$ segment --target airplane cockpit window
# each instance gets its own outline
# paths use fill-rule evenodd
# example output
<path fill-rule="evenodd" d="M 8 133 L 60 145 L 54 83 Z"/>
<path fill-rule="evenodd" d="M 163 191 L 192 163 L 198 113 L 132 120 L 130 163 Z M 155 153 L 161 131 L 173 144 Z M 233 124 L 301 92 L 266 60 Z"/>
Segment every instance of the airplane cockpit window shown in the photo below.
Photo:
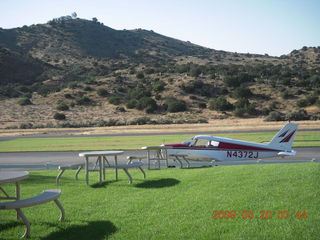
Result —
<path fill-rule="evenodd" d="M 215 141 L 213 141 L 205 139 L 197 138 L 198 139 L 191 138 L 186 140 L 185 141 L 181 143 L 184 144 L 188 146 L 201 147 L 217 147 L 219 146 L 219 142 Z"/>
<path fill-rule="evenodd" d="M 190 138 L 186 140 L 183 142 L 181 143 L 186 145 L 189 146 L 193 146 L 196 141 L 193 137 L 191 138 Z"/>
<path fill-rule="evenodd" d="M 207 147 L 208 145 L 208 140 L 204 139 L 197 139 L 193 146 L 200 147 Z"/>
<path fill-rule="evenodd" d="M 218 147 L 220 142 L 216 141 L 208 141 L 208 147 Z"/>

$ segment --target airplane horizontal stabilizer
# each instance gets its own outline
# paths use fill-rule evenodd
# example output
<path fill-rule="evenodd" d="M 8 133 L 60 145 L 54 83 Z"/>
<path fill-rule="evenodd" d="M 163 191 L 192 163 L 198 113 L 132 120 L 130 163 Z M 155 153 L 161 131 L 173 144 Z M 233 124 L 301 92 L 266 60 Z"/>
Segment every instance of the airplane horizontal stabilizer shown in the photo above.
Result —
<path fill-rule="evenodd" d="M 279 151 L 278 156 L 295 156 L 296 155 L 296 151 L 293 150 L 289 152 L 285 151 L 287 152 L 280 152 Z"/>

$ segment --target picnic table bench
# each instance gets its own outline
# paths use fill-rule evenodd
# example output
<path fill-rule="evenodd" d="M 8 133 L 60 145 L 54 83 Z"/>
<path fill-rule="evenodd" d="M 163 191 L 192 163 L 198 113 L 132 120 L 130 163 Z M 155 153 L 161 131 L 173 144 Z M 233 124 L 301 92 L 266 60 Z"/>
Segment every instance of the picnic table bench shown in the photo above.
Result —
<path fill-rule="evenodd" d="M 124 164 L 120 164 L 114 165 L 109 164 L 104 168 L 112 168 L 123 169 L 126 174 L 129 178 L 129 182 L 131 185 L 133 180 L 128 170 L 128 169 L 133 168 L 138 168 L 143 174 L 144 178 L 146 178 L 146 174 L 143 169 L 142 167 L 144 164 L 141 160 L 145 157 L 141 157 L 129 156 L 127 157 L 128 161 L 128 162 Z M 140 161 L 133 162 L 133 160 L 138 160 Z"/>
<path fill-rule="evenodd" d="M 23 234 L 21 238 L 28 237 L 30 236 L 30 224 L 28 220 L 21 210 L 21 208 L 29 207 L 37 205 L 46 203 L 52 201 L 54 201 L 58 208 L 59 208 L 61 212 L 60 219 L 58 220 L 63 220 L 65 216 L 64 208 L 62 206 L 58 199 L 61 193 L 61 189 L 54 189 L 50 190 L 46 190 L 41 194 L 30 198 L 8 202 L 0 203 L 0 210 L 9 210 L 13 209 L 16 210 L 17 214 L 22 220 L 26 226 L 26 229 L 24 234 Z"/>
<path fill-rule="evenodd" d="M 189 156 L 185 154 L 170 154 L 169 157 L 173 157 L 174 161 L 176 161 L 180 163 L 180 167 L 183 168 L 182 160 L 183 162 L 184 160 L 187 164 L 187 168 L 191 167 L 190 166 L 190 163 L 188 159 L 185 157 Z"/>
<path fill-rule="evenodd" d="M 78 175 L 81 169 L 84 167 L 85 163 L 73 163 L 71 164 L 65 164 L 58 166 L 59 173 L 58 174 L 56 178 L 56 183 L 59 184 L 60 179 L 64 172 L 68 169 L 72 169 L 77 168 L 76 174 L 75 175 L 75 179 L 78 180 Z"/>

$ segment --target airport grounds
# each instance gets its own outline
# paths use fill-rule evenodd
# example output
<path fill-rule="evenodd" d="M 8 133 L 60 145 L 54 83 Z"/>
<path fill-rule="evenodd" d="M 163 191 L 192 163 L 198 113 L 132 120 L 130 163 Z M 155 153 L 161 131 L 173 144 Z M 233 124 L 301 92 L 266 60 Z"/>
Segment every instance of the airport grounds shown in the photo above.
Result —
<path fill-rule="evenodd" d="M 115 181 L 113 171 L 107 170 L 107 180 L 102 185 L 98 184 L 98 173 L 90 174 L 91 183 L 87 187 L 84 180 L 84 172 L 80 173 L 78 181 L 74 180 L 74 170 L 66 171 L 59 185 L 55 184 L 56 170 L 30 170 L 29 178 L 21 182 L 21 197 L 26 198 L 38 194 L 45 189 L 59 188 L 63 191 L 60 199 L 66 211 L 66 220 L 62 222 L 57 221 L 59 213 L 53 203 L 25 209 L 24 213 L 32 224 L 31 239 L 317 239 L 320 234 L 319 222 L 320 218 L 320 191 L 318 185 L 320 178 L 320 165 L 316 161 L 307 163 L 223 166 L 214 167 L 174 168 L 161 168 L 161 170 L 146 170 L 147 178 L 144 180 L 140 172 L 132 170 L 133 184 L 129 184 L 125 174 L 120 172 L 119 181 Z M 233 120 L 215 120 L 206 124 L 123 126 L 108 128 L 65 129 L 34 129 L 28 130 L 0 129 L 0 163 L 9 163 L 13 161 L 8 155 L 12 154 L 23 160 L 24 165 L 32 162 L 36 157 L 25 157 L 29 154 L 39 154 L 39 160 L 48 162 L 45 153 L 52 154 L 51 160 L 55 161 L 62 152 L 71 154 L 67 161 L 80 161 L 75 158 L 78 152 L 93 150 L 128 150 L 127 154 L 144 154 L 139 150 L 143 146 L 158 145 L 164 142 L 179 142 L 190 136 L 201 134 L 217 135 L 259 142 L 268 141 L 286 122 L 265 122 L 259 119 Z M 296 137 L 295 148 L 303 159 L 320 159 L 320 132 L 319 121 L 299 122 L 299 129 Z M 0 211 L 0 239 L 15 239 L 23 233 L 25 226 L 16 220 L 14 211 Z M 5 188 L 13 193 L 14 185 L 9 185 Z"/>

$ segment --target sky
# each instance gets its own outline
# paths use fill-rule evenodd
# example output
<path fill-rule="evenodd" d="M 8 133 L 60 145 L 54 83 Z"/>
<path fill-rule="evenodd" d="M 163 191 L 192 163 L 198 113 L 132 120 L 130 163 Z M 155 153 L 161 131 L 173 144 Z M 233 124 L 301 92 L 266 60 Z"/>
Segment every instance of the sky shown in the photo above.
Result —
<path fill-rule="evenodd" d="M 171 37 L 214 49 L 242 53 L 249 53 L 268 54 L 272 56 L 278 56 L 289 53 L 295 49 L 300 49 L 304 46 L 320 46 L 320 0 L 156 0 L 33 0 L 0 0 L 0 27 L 5 29 L 32 25 L 33 24 L 45 23 L 54 18 L 69 15 L 75 11 L 79 18 L 89 19 L 96 18 L 105 25 L 118 30 L 140 28 L 153 31 Z"/>

